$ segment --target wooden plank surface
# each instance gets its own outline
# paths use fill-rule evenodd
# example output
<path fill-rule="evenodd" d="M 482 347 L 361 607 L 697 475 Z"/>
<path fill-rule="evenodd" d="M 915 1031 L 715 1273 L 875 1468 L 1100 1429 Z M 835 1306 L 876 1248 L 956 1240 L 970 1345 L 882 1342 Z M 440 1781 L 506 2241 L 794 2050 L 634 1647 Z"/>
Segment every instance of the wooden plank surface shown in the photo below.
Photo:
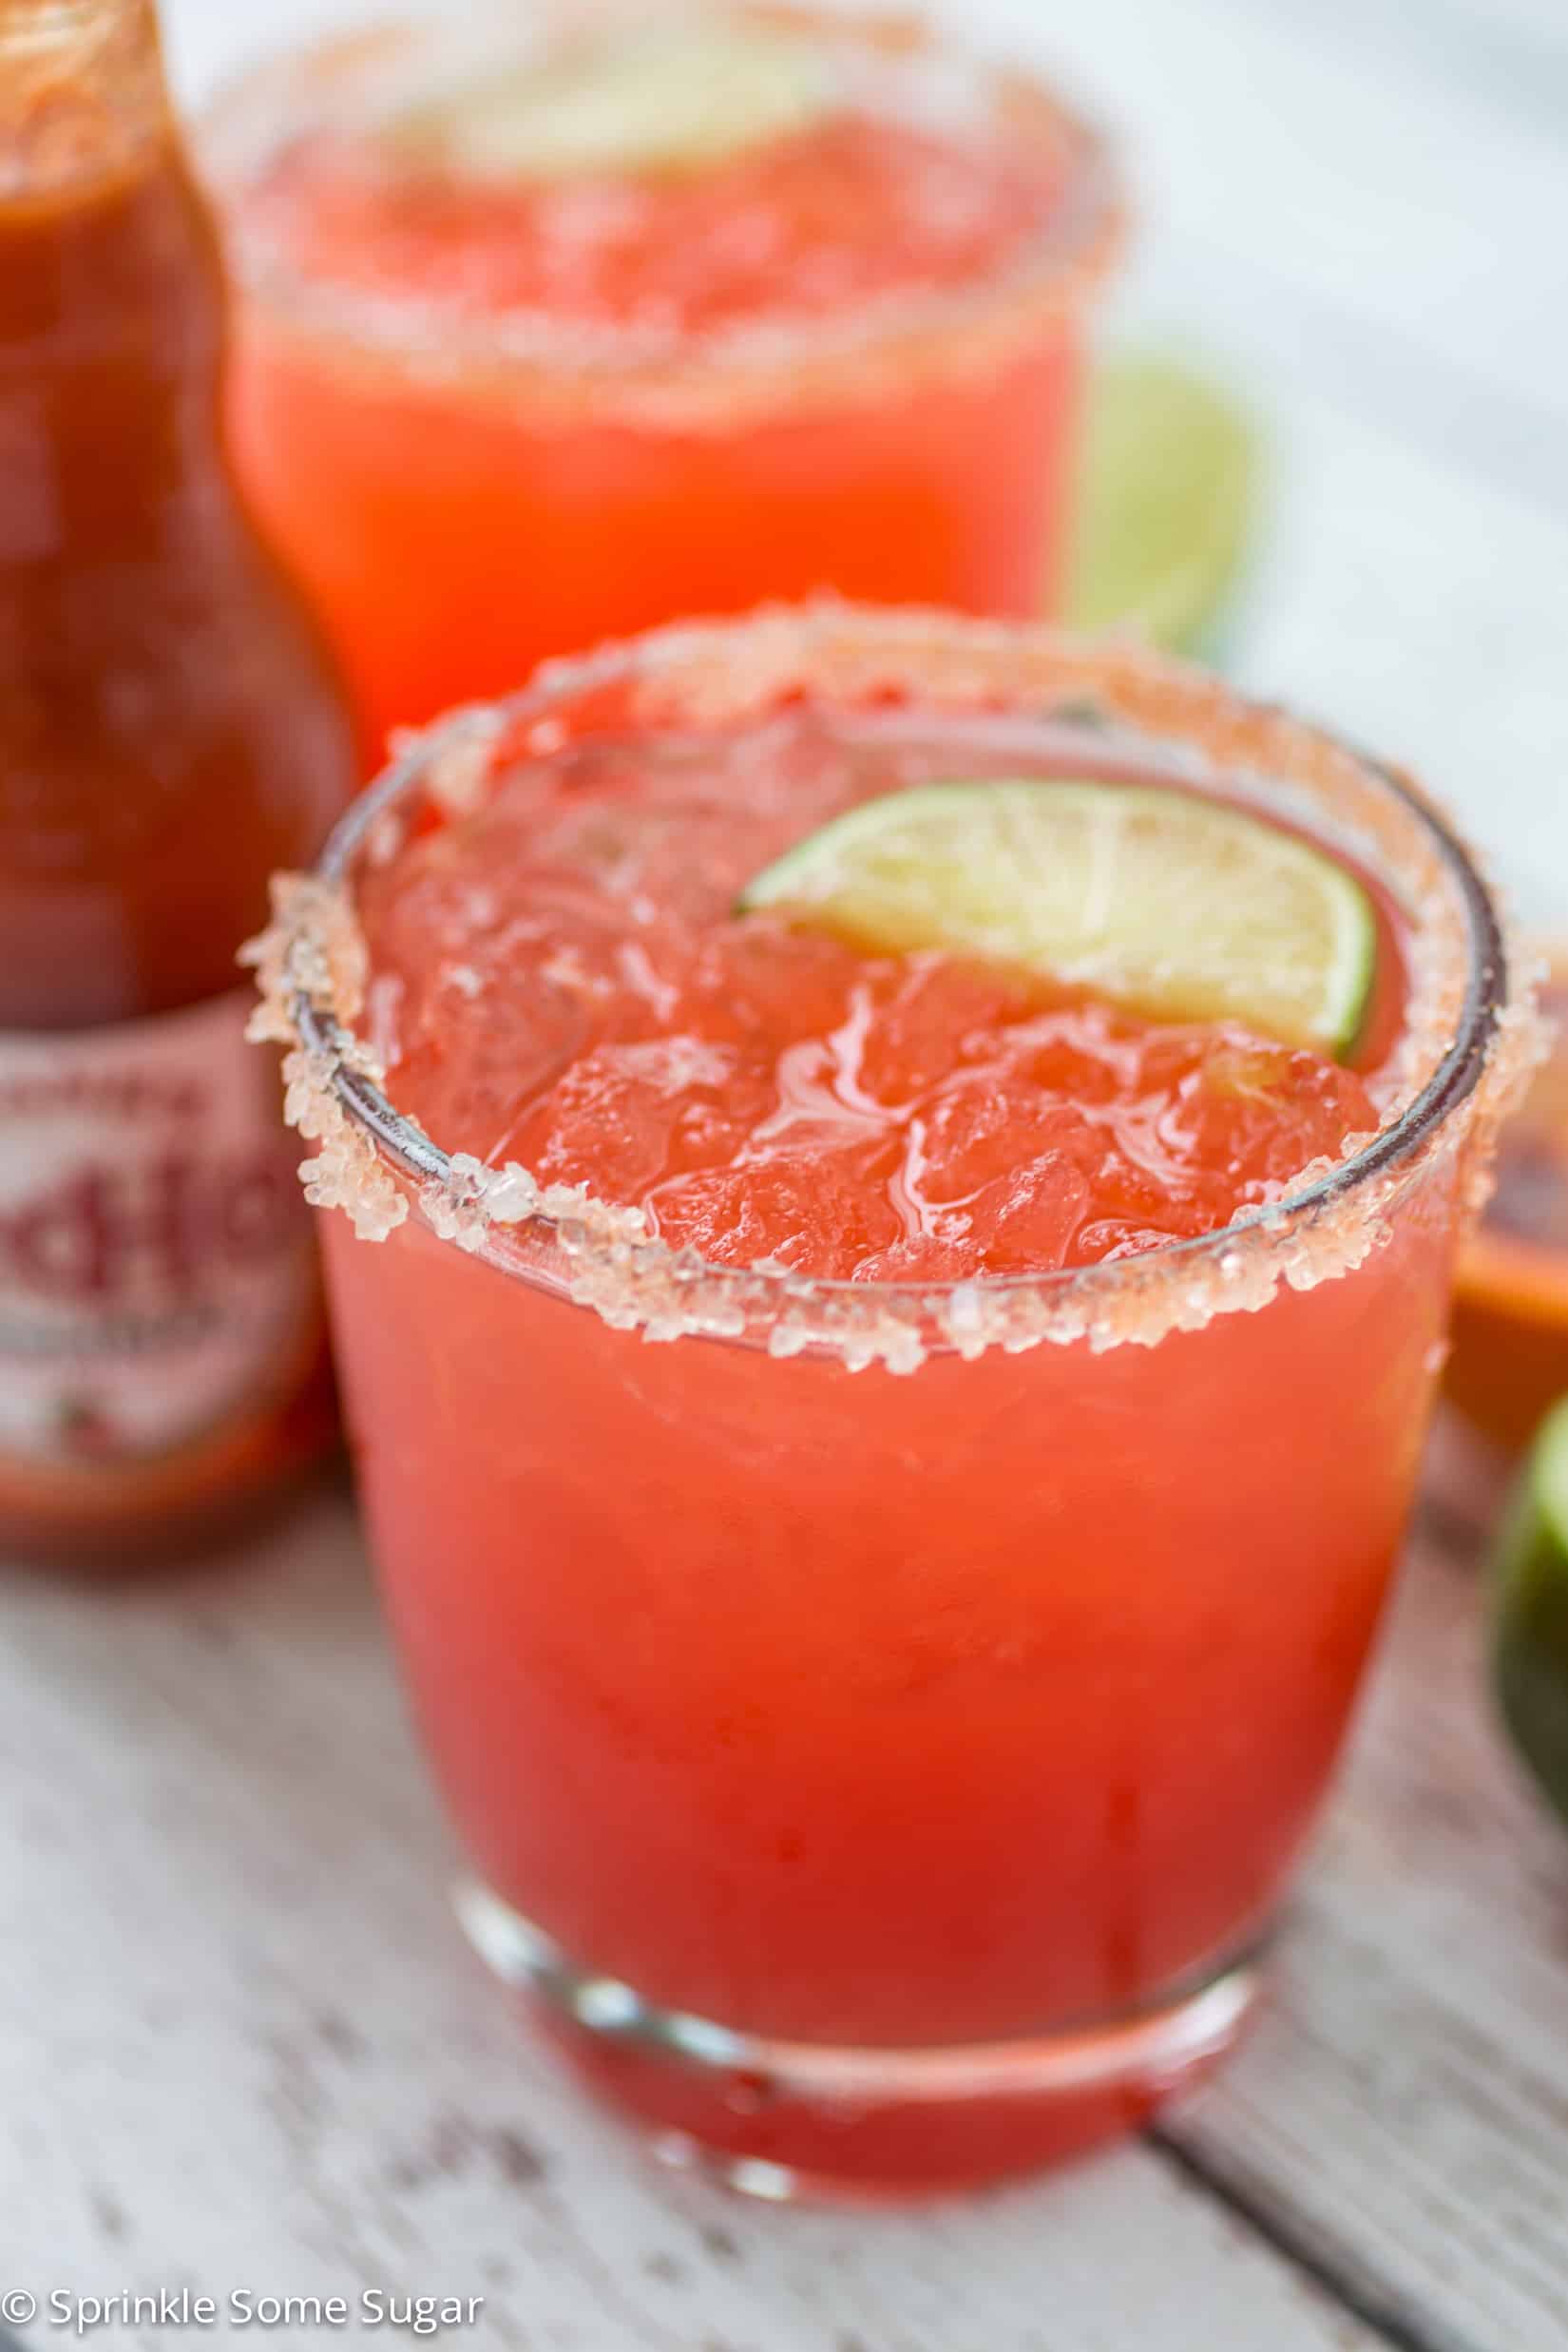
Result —
<path fill-rule="evenodd" d="M 573 2352 L 1359 2352 L 1390 2342 L 1440 2352 L 1553 2352 L 1568 2340 L 1568 1858 L 1516 1779 L 1477 1702 L 1475 1572 L 1419 1543 L 1387 1664 L 1325 1845 L 1288 1926 L 1272 2010 L 1227 2078 L 1155 2140 L 1047 2181 L 912 2217 L 864 2219 L 755 2210 L 660 2172 L 560 2078 L 459 1942 L 442 1896 L 451 1861 L 403 1723 L 346 1501 L 326 1495 L 266 1545 L 205 1574 L 98 1596 L 17 1575 L 2 1590 L 8 1635 L 0 1689 L 0 1884 L 26 1891 L 26 1927 L 0 1945 L 0 2283 L 102 2293 L 108 2285 L 355 2295 L 363 2288 L 486 2296 L 483 2342 Z"/>
<path fill-rule="evenodd" d="M 853 2218 L 755 2209 L 662 2172 L 584 2105 L 524 2035 L 506 1998 L 465 1952 L 443 1900 L 451 1861 L 406 1734 L 347 1503 L 327 1496 L 268 1545 L 206 1575 L 99 1596 L 16 1577 L 1 1592 L 8 1632 L 0 1693 L 0 1884 L 26 1891 L 27 1929 L 0 1945 L 0 2285 L 101 2293 L 108 2285 L 356 2295 L 361 2288 L 487 2296 L 484 2342 L 546 2352 L 1367 2352 L 1379 2341 L 1157 2150 L 1136 2148 L 1051 2182 L 907 2217 Z"/>
<path fill-rule="evenodd" d="M 1272 2007 L 1244 2060 L 1175 2132 L 1204 2173 L 1287 2234 L 1291 2243 L 1436 2352 L 1560 2352 L 1568 2342 L 1568 1846 L 1516 1770 L 1485 1707 L 1478 1560 L 1424 1539 L 1415 1543 L 1387 1672 L 1378 1679 L 1344 1794 L 1293 1912 Z"/>

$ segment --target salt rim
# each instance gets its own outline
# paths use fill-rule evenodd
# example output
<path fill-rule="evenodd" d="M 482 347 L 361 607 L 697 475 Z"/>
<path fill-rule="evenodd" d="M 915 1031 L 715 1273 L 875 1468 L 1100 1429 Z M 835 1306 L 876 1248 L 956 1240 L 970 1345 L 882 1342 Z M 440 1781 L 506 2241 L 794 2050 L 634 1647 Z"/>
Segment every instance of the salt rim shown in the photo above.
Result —
<path fill-rule="evenodd" d="M 1352 1272 L 1386 1236 L 1395 1208 L 1442 1150 L 1458 1152 L 1459 1216 L 1473 1221 L 1488 1195 L 1494 1137 L 1545 1047 L 1527 986 L 1510 1002 L 1507 942 L 1473 859 L 1414 783 L 1274 707 L 1246 701 L 1208 675 L 1129 644 L 924 612 L 865 609 L 829 601 L 730 622 L 683 623 L 545 668 L 506 704 L 462 712 L 417 736 L 339 824 L 314 875 L 277 878 L 272 927 L 242 953 L 257 968 L 262 1000 L 249 1035 L 286 1045 L 287 1117 L 318 1149 L 300 1170 L 311 1201 L 347 1212 L 361 1239 L 383 1240 L 409 1217 L 512 1277 L 545 1284 L 649 1342 L 697 1336 L 763 1344 L 777 1357 L 828 1348 L 849 1367 L 911 1373 L 935 1350 L 964 1357 L 1082 1341 L 1094 1351 L 1158 1340 Z M 1092 749 L 1267 795 L 1274 808 L 1310 807 L 1319 837 L 1338 838 L 1398 882 L 1410 927 L 1407 1019 L 1375 1133 L 1349 1138 L 1338 1159 L 1312 1162 L 1284 1202 L 1243 1211 L 1217 1232 L 1113 1263 L 942 1286 L 821 1282 L 763 1262 L 748 1271 L 715 1267 L 657 1238 L 641 1210 L 600 1202 L 583 1187 L 543 1186 L 528 1169 L 447 1154 L 387 1100 L 376 1058 L 353 1027 L 362 1008 L 368 958 L 350 895 L 355 865 L 394 856 L 419 790 L 449 811 L 471 807 L 491 773 L 559 743 L 561 706 L 611 686 L 623 688 L 622 725 L 715 724 L 761 716 L 801 694 L 851 709 L 905 692 L 915 704 L 1092 728 Z"/>
<path fill-rule="evenodd" d="M 530 0 L 498 19 L 516 45 L 520 32 L 644 23 L 675 10 L 683 26 L 693 8 L 814 39 L 888 70 L 950 61 L 984 78 L 1000 110 L 1066 151 L 1068 179 L 1041 236 L 996 273 L 963 288 L 912 289 L 863 304 L 845 318 L 761 321 L 703 335 L 575 326 L 539 312 L 515 311 L 469 323 L 429 303 L 305 280 L 247 224 L 244 201 L 250 178 L 274 153 L 281 125 L 296 131 L 339 78 L 395 62 L 395 43 L 432 29 L 411 23 L 329 41 L 249 73 L 219 95 L 197 129 L 204 169 L 226 201 L 230 269 L 273 326 L 331 348 L 334 366 L 379 373 L 391 363 L 417 382 L 450 385 L 551 412 L 611 409 L 652 428 L 728 431 L 745 418 L 832 404 L 882 402 L 918 374 L 970 379 L 1001 369 L 1056 318 L 1078 313 L 1121 254 L 1127 227 L 1124 201 L 1106 137 L 1038 80 L 968 52 L 917 14 L 827 10 L 805 0 Z"/>

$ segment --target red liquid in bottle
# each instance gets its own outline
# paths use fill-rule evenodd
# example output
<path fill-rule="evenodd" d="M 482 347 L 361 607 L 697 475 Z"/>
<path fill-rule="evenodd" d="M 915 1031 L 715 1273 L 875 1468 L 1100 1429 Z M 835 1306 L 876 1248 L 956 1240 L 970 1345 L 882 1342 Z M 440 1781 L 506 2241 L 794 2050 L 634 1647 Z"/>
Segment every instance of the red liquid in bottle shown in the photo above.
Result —
<path fill-rule="evenodd" d="M 309 857 L 352 785 L 352 745 L 334 679 L 310 622 L 240 507 L 218 439 L 225 297 L 219 251 L 167 109 L 153 11 L 146 0 L 88 0 L 81 8 L 13 6 L 0 27 L 0 926 L 8 949 L 0 969 L 0 1546 L 30 1555 L 118 1557 L 161 1549 L 266 1488 L 318 1449 L 333 1425 L 311 1239 L 277 1118 L 276 1079 L 241 1041 L 246 1001 L 234 954 L 264 913 L 269 872 Z"/>

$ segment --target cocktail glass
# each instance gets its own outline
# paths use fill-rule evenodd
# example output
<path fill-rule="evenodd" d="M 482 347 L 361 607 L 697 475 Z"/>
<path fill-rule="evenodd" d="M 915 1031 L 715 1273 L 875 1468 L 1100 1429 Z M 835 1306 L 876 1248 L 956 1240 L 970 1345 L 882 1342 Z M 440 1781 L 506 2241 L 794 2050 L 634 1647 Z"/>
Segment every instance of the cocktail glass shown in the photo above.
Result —
<path fill-rule="evenodd" d="M 417 742 L 341 826 L 316 874 L 280 890 L 258 1032 L 291 1042 L 292 1111 L 307 1135 L 372 1538 L 418 1716 L 470 1865 L 461 1914 L 482 1954 L 535 2002 L 586 2074 L 646 2124 L 661 2149 L 763 2193 L 907 2193 L 1036 2165 L 1127 2126 L 1200 2075 L 1235 2040 L 1256 1992 L 1259 1961 L 1334 1764 L 1398 1554 L 1443 1348 L 1452 1271 L 1527 1043 L 1493 908 L 1463 847 L 1412 784 L 1314 730 L 1158 658 L 1031 630 L 831 606 L 662 633 L 545 674 L 500 709 L 468 711 Z M 953 721 L 1005 714 L 1016 758 L 1075 774 L 1129 775 L 1250 797 L 1352 858 L 1397 908 L 1407 988 L 1379 1129 L 1220 1232 L 1111 1264 L 957 1286 L 815 1282 L 775 1267 L 721 1270 L 645 1236 L 635 1212 L 447 1152 L 388 1100 L 368 1036 L 355 890 L 416 832 L 483 799 L 489 778 L 580 737 L 710 739 L 719 764 L 748 730 L 805 706 L 827 727 L 904 700 Z"/>
<path fill-rule="evenodd" d="M 242 295 L 229 404 L 232 444 L 255 505 L 334 634 L 377 760 L 388 728 L 514 685 L 540 660 L 693 612 L 743 612 L 764 598 L 840 594 L 1027 618 L 1048 606 L 1062 580 L 1086 309 L 1120 242 L 1120 198 L 1102 139 L 1028 76 L 969 60 L 908 19 L 861 19 L 795 7 L 709 6 L 702 17 L 790 32 L 842 68 L 866 110 L 931 126 L 964 121 L 1053 166 L 1053 193 L 1035 229 L 955 280 L 795 313 L 762 299 L 784 264 L 768 262 L 755 312 L 703 329 L 582 322 L 545 308 L 488 311 L 387 277 L 368 290 L 307 270 L 266 207 L 267 174 L 280 153 L 322 124 L 365 129 L 441 88 L 516 71 L 518 57 L 590 28 L 694 20 L 689 7 L 529 0 L 474 37 L 450 22 L 334 45 L 258 74 L 215 113 L 206 143 Z M 614 180 L 593 180 L 585 201 L 615 201 Z"/>

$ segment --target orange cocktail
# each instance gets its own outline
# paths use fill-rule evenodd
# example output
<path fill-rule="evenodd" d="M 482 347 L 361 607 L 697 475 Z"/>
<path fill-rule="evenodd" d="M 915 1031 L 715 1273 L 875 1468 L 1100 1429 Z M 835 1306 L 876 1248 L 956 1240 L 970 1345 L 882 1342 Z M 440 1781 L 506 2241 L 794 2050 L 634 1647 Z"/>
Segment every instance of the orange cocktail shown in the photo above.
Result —
<path fill-rule="evenodd" d="M 589 10 L 530 5 L 475 37 L 452 26 L 340 44 L 257 79 L 215 121 L 208 151 L 229 209 L 233 259 L 244 290 L 231 402 L 232 440 L 256 506 L 333 629 L 377 754 L 388 727 L 514 684 L 541 658 L 692 611 L 728 611 L 818 590 L 1023 617 L 1038 611 L 1061 564 L 1086 300 L 1117 241 L 1117 201 L 1100 143 L 1039 86 L 954 55 L 903 22 L 878 26 L 781 7 L 653 8 L 613 3 Z"/>
<path fill-rule="evenodd" d="M 1461 1261 L 1445 1390 L 1463 1415 L 1496 1445 L 1510 1452 L 1525 1446 L 1550 1407 L 1568 1393 L 1568 959 L 1559 947 L 1552 953 L 1539 1008 L 1553 1028 L 1552 1049 L 1520 1108 L 1499 1140 L 1496 1191 Z"/>
<path fill-rule="evenodd" d="M 644 640 L 428 739 L 342 829 L 320 878 L 287 893 L 267 963 L 276 1033 L 297 1035 L 294 1103 L 316 1156 L 336 1324 L 372 1532 L 419 1716 L 475 1877 L 465 1916 L 489 1959 L 536 1991 L 584 2065 L 687 2156 L 702 2151 L 747 2188 L 929 2186 L 1033 2163 L 1132 2120 L 1229 2045 L 1252 1996 L 1254 1961 L 1329 1774 L 1397 1554 L 1438 1365 L 1453 1260 L 1506 1081 L 1497 1027 L 1507 981 L 1490 909 L 1462 852 L 1422 801 L 1329 741 L 1191 673 L 1033 633 L 833 609 Z M 910 786 L 985 777 L 1127 779 L 1258 807 L 1366 877 L 1379 967 L 1356 1050 L 1340 1062 L 1228 1019 L 1165 1020 L 971 954 L 874 951 L 783 910 L 736 911 L 747 879 L 823 822 Z"/>

